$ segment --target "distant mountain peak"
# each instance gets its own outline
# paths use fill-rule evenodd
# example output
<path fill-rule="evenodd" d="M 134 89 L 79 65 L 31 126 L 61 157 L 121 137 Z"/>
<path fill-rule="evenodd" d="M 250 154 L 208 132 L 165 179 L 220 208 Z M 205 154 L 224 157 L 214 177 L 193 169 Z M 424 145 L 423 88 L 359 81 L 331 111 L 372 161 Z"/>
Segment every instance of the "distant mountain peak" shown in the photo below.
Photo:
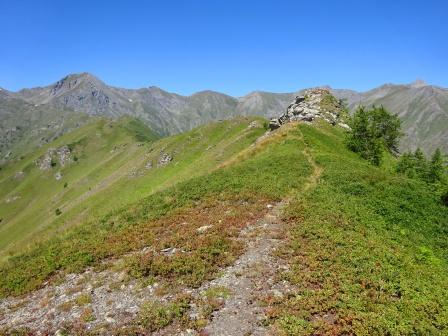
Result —
<path fill-rule="evenodd" d="M 424 80 L 420 79 L 418 79 L 416 80 L 409 85 L 414 88 L 418 88 L 426 86 L 428 86 L 428 82 L 427 84 Z"/>

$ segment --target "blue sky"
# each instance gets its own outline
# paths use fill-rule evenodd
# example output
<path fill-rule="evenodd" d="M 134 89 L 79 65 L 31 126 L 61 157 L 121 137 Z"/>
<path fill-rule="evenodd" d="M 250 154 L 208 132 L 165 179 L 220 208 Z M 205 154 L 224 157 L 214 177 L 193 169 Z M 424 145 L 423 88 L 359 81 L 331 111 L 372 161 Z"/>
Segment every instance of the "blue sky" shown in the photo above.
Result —
<path fill-rule="evenodd" d="M 87 71 L 93 73 L 109 84 L 122 87 L 135 88 L 155 85 L 167 90 L 185 94 L 207 89 L 219 91 L 238 96 L 256 90 L 288 92 L 307 87 L 327 84 L 337 88 L 366 90 L 387 82 L 406 83 L 421 78 L 432 84 L 448 87 L 448 1 L 309 1 L 234 1 L 230 0 L 214 1 L 81 1 L 39 1 L 1 0 L 0 5 L 0 86 L 10 90 L 50 84 L 70 73 Z"/>

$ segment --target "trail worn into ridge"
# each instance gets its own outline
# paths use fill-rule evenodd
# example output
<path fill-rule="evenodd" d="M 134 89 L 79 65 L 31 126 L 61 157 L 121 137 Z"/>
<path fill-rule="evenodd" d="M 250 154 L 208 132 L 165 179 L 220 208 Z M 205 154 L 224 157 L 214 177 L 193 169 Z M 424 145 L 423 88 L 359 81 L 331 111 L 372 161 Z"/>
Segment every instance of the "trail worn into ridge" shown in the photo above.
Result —
<path fill-rule="evenodd" d="M 264 310 L 259 299 L 270 297 L 281 299 L 294 289 L 288 283 L 277 278 L 280 274 L 289 268 L 286 262 L 275 256 L 275 252 L 284 237 L 286 228 L 281 219 L 281 211 L 289 202 L 285 200 L 273 206 L 267 205 L 272 210 L 253 225 L 242 231 L 238 239 L 243 240 L 247 245 L 247 250 L 233 265 L 225 269 L 222 276 L 202 286 L 200 292 L 215 286 L 223 286 L 230 289 L 231 295 L 226 301 L 224 306 L 213 314 L 211 322 L 203 329 L 206 335 L 234 336 L 247 335 L 270 335 L 272 332 L 262 324 L 265 319 Z M 317 165 L 308 151 L 304 149 L 304 154 L 313 170 L 308 180 L 303 187 L 302 192 L 311 189 L 317 184 L 323 169 Z"/>

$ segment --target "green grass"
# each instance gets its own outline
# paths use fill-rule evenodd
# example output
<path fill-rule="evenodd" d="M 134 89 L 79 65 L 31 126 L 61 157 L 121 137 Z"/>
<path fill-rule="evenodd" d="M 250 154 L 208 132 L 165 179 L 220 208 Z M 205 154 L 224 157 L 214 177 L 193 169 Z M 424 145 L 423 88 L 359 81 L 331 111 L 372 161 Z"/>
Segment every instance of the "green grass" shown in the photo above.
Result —
<path fill-rule="evenodd" d="M 201 177 L 195 177 L 162 191 L 157 192 L 135 203 L 83 224 L 79 225 L 63 234 L 55 235 L 32 247 L 28 251 L 14 255 L 0 268 L 0 294 L 4 295 L 25 293 L 38 287 L 57 271 L 76 272 L 83 270 L 87 266 L 99 264 L 104 258 L 121 255 L 129 251 L 153 245 L 162 249 L 161 244 L 172 244 L 191 252 L 172 259 L 168 262 L 161 257 L 147 259 L 142 262 L 137 260 L 133 272 L 142 276 L 156 276 L 167 280 L 176 279 L 193 285 L 197 285 L 214 274 L 220 266 L 229 262 L 238 254 L 239 249 L 231 238 L 234 233 L 232 228 L 241 228 L 245 216 L 249 219 L 256 214 L 262 214 L 264 205 L 271 201 L 281 199 L 293 188 L 299 188 L 311 170 L 302 152 L 304 145 L 295 137 L 288 137 L 286 134 L 257 152 L 256 147 L 249 158 Z M 205 206 L 208 215 L 216 222 L 216 230 L 211 230 L 200 239 L 185 234 L 185 228 L 179 225 L 185 221 L 182 216 L 192 217 L 201 206 Z M 224 212 L 230 208 L 236 211 L 228 213 L 227 220 Z M 188 221 L 193 226 L 197 221 Z M 218 230 L 225 225 L 227 230 Z M 224 219 L 220 225 L 218 219 Z M 240 136 L 238 143 L 244 138 Z M 210 202 L 214 206 L 207 206 Z"/>
<path fill-rule="evenodd" d="M 325 133 L 312 127 L 302 126 L 301 130 L 317 164 L 323 168 L 323 174 L 316 188 L 297 196 L 291 203 L 285 215 L 291 227 L 288 243 L 283 252 L 290 262 L 291 271 L 283 275 L 296 286 L 297 290 L 290 298 L 273 309 L 271 318 L 280 330 L 287 335 L 342 334 L 371 335 L 436 335 L 448 332 L 448 264 L 448 209 L 441 204 L 438 196 L 425 184 L 396 175 L 382 168 L 376 168 L 359 159 L 343 147 L 338 131 L 324 129 Z"/>
<path fill-rule="evenodd" d="M 74 225 L 96 219 L 115 209 L 134 203 L 146 196 L 175 184 L 180 181 L 209 172 L 241 150 L 245 148 L 265 131 L 262 127 L 247 129 L 248 124 L 257 118 L 242 118 L 208 125 L 177 136 L 157 140 L 157 136 L 139 121 L 128 118 L 123 118 L 117 121 L 97 120 L 65 135 L 21 161 L 5 166 L 0 173 L 0 258 L 24 249 L 34 237 L 51 236 Z M 48 171 L 40 171 L 35 163 L 49 148 L 58 148 L 67 144 L 72 152 L 72 162 L 63 168 L 58 164 Z M 158 167 L 157 163 L 162 151 L 173 156 L 173 161 L 165 167 Z M 54 174 L 59 171 L 63 174 L 62 180 L 56 181 Z M 18 171 L 24 171 L 24 177 L 14 178 Z M 152 169 L 146 169 L 145 165 L 152 161 Z"/>

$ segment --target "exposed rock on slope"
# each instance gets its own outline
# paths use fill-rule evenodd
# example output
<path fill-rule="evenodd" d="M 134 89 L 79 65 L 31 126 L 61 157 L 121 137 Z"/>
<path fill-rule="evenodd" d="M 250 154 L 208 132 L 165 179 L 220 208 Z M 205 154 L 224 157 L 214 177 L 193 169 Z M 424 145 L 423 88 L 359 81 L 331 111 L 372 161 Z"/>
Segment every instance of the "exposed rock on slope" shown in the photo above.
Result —
<path fill-rule="evenodd" d="M 57 149 L 53 148 L 48 149 L 46 154 L 38 160 L 37 160 L 36 164 L 38 165 L 41 170 L 48 170 L 53 167 L 56 163 L 55 159 L 57 159 L 61 167 L 65 167 L 64 166 L 71 161 L 70 154 L 71 152 L 69 147 L 65 145 Z"/>
<path fill-rule="evenodd" d="M 328 89 L 318 88 L 306 90 L 304 95 L 296 96 L 294 102 L 288 106 L 286 113 L 277 118 L 272 118 L 269 125 L 271 130 L 278 128 L 283 124 L 293 121 L 302 121 L 311 122 L 317 119 L 322 119 L 331 124 L 334 125 L 338 124 L 345 128 L 349 128 L 341 119 L 344 113 L 344 105 L 332 95 Z"/>

